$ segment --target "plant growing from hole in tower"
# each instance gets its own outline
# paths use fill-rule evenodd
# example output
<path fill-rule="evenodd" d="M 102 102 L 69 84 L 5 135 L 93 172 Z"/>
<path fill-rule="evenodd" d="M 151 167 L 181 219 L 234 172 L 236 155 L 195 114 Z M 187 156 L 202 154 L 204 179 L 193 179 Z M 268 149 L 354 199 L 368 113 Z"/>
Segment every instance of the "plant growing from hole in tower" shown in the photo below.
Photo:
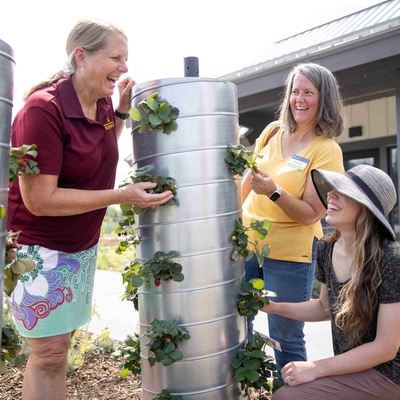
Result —
<path fill-rule="evenodd" d="M 252 390 L 259 390 L 259 399 L 270 399 L 262 395 L 275 391 L 282 386 L 282 382 L 278 377 L 276 365 L 273 357 L 266 354 L 264 348 L 267 343 L 265 339 L 258 332 L 254 333 L 250 342 L 242 349 L 238 352 L 235 359 L 231 364 L 235 370 L 235 380 L 240 382 L 243 398 L 250 398 Z"/>
<path fill-rule="evenodd" d="M 177 361 L 179 361 L 183 358 L 183 354 L 178 348 L 177 344 L 190 339 L 190 335 L 186 328 L 179 326 L 177 320 L 169 321 L 153 319 L 151 323 L 151 328 L 142 335 L 149 339 L 142 349 L 149 348 L 149 354 L 153 354 L 153 356 L 149 355 L 148 360 L 151 367 L 155 365 L 156 362 L 161 362 L 165 367 Z"/>
<path fill-rule="evenodd" d="M 118 222 L 119 226 L 115 231 L 120 239 L 117 249 L 114 251 L 118 254 L 121 254 L 125 251 L 132 246 L 136 247 L 141 242 L 142 238 L 137 233 L 135 226 L 135 219 L 134 212 L 130 204 L 119 204 L 122 212 L 122 216 L 126 218 Z"/>
<path fill-rule="evenodd" d="M 243 316 L 257 315 L 259 310 L 266 304 L 269 304 L 269 300 L 268 297 L 276 297 L 276 293 L 270 291 L 264 290 L 264 281 L 259 278 L 254 278 L 247 282 L 243 282 L 239 292 L 239 298 L 237 308 L 240 315 Z"/>
<path fill-rule="evenodd" d="M 138 235 L 135 226 L 135 213 L 139 214 L 142 208 L 126 203 L 119 204 L 124 220 L 119 222 L 119 226 L 115 231 L 120 239 L 120 242 L 116 250 L 116 254 L 121 254 L 131 246 L 135 246 L 139 244 L 143 238 Z M 177 188 L 175 179 L 155 174 L 148 173 L 153 170 L 155 166 L 153 165 L 148 165 L 135 170 L 135 176 L 129 176 L 118 186 L 121 188 L 133 183 L 144 182 L 152 182 L 157 184 L 154 188 L 145 190 L 149 193 L 154 194 L 162 193 L 167 190 L 170 190 L 175 197 L 176 195 Z M 174 197 L 164 204 L 171 206 L 178 205 L 178 200 Z"/>
<path fill-rule="evenodd" d="M 263 265 L 264 257 L 268 257 L 270 250 L 270 245 L 268 244 L 264 245 L 260 251 L 257 239 L 254 243 L 249 241 L 246 232 L 251 230 L 255 232 L 256 236 L 262 240 L 265 238 L 271 228 L 271 222 L 265 219 L 264 221 L 257 220 L 251 223 L 249 227 L 244 226 L 242 222 L 242 218 L 235 219 L 235 227 L 231 234 L 231 238 L 235 244 L 235 249 L 230 257 L 235 261 L 241 256 L 245 258 L 246 261 L 250 260 L 254 255 L 256 256 L 260 267 Z"/>
<path fill-rule="evenodd" d="M 156 167 L 152 164 L 141 167 L 135 170 L 135 176 L 131 175 L 124 180 L 118 187 L 121 188 L 128 185 L 133 183 L 144 182 L 149 182 L 156 183 L 155 187 L 150 189 L 146 189 L 146 192 L 153 194 L 159 194 L 164 192 L 168 190 L 171 191 L 174 196 L 176 196 L 177 187 L 175 179 L 171 177 L 166 177 L 162 175 L 152 174 L 148 173 Z M 131 209 L 136 214 L 140 214 L 141 208 L 139 207 L 130 205 L 130 204 L 121 203 L 120 207 L 123 212 L 128 213 Z M 174 197 L 164 204 L 169 206 L 178 205 L 178 200 Z"/>
<path fill-rule="evenodd" d="M 244 146 L 240 144 L 236 146 L 230 143 L 229 143 L 226 149 L 226 153 L 225 161 L 228 163 L 231 173 L 236 174 L 242 177 L 246 169 L 250 168 L 257 172 L 258 172 L 258 167 L 254 159 L 254 155 L 262 159 L 263 155 L 247 150 Z"/>
<path fill-rule="evenodd" d="M 138 310 L 138 303 L 137 298 L 138 294 L 137 290 L 145 282 L 147 289 L 150 289 L 152 280 L 156 287 L 160 286 L 163 281 L 173 280 L 177 282 L 183 281 L 184 277 L 182 273 L 182 265 L 171 260 L 181 255 L 177 252 L 173 251 L 166 253 L 159 251 L 153 255 L 153 257 L 144 261 L 140 259 L 136 258 L 126 267 L 123 273 L 123 283 L 126 284 L 125 291 L 123 298 L 133 302 L 136 310 Z"/>
<path fill-rule="evenodd" d="M 158 95 L 158 93 L 154 93 L 139 103 L 137 108 L 131 106 L 130 113 L 130 117 L 135 121 L 141 122 L 138 133 L 143 133 L 148 128 L 151 130 L 161 130 L 163 133 L 168 134 L 177 129 L 177 125 L 176 120 L 179 115 L 179 109 L 168 103 L 168 101 L 161 99 Z"/>

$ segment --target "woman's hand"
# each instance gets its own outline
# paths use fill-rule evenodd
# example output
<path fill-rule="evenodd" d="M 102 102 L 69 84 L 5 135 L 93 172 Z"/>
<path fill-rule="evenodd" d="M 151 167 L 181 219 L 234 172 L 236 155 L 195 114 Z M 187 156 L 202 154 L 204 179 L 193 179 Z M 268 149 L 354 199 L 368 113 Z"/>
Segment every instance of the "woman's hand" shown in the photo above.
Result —
<path fill-rule="evenodd" d="M 264 304 L 264 306 L 258 311 L 261 311 L 267 313 L 273 314 L 274 313 L 274 309 L 275 303 L 273 301 L 269 300 L 269 304 Z M 256 297 L 256 300 L 260 299 L 259 298 L 258 296 L 254 296 Z"/>
<path fill-rule="evenodd" d="M 131 91 L 132 87 L 136 85 L 136 82 L 132 79 L 127 77 L 118 83 L 119 97 L 120 97 L 118 106 L 116 109 L 119 113 L 125 114 L 129 113 L 131 106 L 130 101 L 131 103 Z M 121 118 L 116 118 L 116 136 L 118 140 L 125 126 L 125 120 L 119 119 Z"/>
<path fill-rule="evenodd" d="M 253 191 L 257 194 L 262 195 L 269 196 L 277 189 L 276 185 L 269 175 L 265 172 L 259 169 L 258 173 L 252 170 L 252 175 L 250 179 L 250 183 Z"/>
<path fill-rule="evenodd" d="M 326 214 L 326 210 L 323 204 L 320 200 L 312 182 L 311 174 L 308 174 L 306 184 L 302 198 L 298 199 L 292 196 L 282 188 L 281 195 L 276 203 L 289 218 L 298 223 L 307 226 L 311 226 L 317 222 Z M 254 192 L 259 195 L 264 195 L 268 197 L 277 189 L 277 185 L 266 172 L 259 169 L 259 173 L 252 172 L 251 180 L 250 184 Z M 296 185 L 295 181 L 292 185 Z"/>
<path fill-rule="evenodd" d="M 295 362 L 291 362 L 285 365 L 281 370 L 281 374 L 282 378 L 287 385 L 292 386 L 296 386 L 305 383 L 310 382 L 318 378 L 317 370 L 315 364 L 310 361 L 302 362 L 304 361 L 297 361 Z"/>
<path fill-rule="evenodd" d="M 147 182 L 140 182 L 128 185 L 120 189 L 124 199 L 122 202 L 130 204 L 137 206 L 141 208 L 145 208 L 159 206 L 165 203 L 174 197 L 171 191 L 166 191 L 160 194 L 150 194 L 146 192 L 146 189 L 150 189 L 155 187 L 157 183 Z"/>
<path fill-rule="evenodd" d="M 131 92 L 132 87 L 136 85 L 136 81 L 128 77 L 127 77 L 121 81 L 120 80 L 118 84 L 119 96 L 119 104 L 117 108 L 117 110 L 121 113 L 129 113 L 131 106 L 130 102 Z"/>

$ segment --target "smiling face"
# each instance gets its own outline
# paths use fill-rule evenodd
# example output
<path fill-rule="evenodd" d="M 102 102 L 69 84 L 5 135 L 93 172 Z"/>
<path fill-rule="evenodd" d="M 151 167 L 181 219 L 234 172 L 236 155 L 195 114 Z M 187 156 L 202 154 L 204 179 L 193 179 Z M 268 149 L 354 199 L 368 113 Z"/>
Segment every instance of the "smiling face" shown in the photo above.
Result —
<path fill-rule="evenodd" d="M 342 231 L 346 228 L 354 230 L 355 228 L 355 223 L 357 218 L 360 213 L 362 206 L 358 203 L 344 196 L 333 190 L 328 192 L 327 199 L 328 206 L 327 207 L 327 211 L 326 222 L 338 229 Z"/>
<path fill-rule="evenodd" d="M 301 73 L 296 73 L 298 74 L 294 77 L 292 89 L 290 97 L 290 109 L 294 119 L 296 121 L 296 125 L 306 127 L 316 125 L 316 121 L 319 109 L 320 97 L 319 91 L 305 75 Z"/>
<path fill-rule="evenodd" d="M 126 73 L 128 70 L 126 62 L 128 57 L 128 46 L 126 38 L 122 35 L 118 34 L 110 34 L 106 46 L 102 49 L 92 52 L 86 52 L 84 59 L 82 76 L 85 90 L 91 98 L 97 100 L 106 96 L 112 96 L 117 82 L 120 78 L 122 74 Z"/>

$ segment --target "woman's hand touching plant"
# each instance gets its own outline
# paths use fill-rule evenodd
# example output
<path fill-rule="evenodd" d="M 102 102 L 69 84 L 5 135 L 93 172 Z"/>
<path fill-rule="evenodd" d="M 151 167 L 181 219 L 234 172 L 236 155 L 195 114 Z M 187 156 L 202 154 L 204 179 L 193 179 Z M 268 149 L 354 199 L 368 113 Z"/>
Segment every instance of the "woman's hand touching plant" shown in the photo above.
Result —
<path fill-rule="evenodd" d="M 121 203 L 120 208 L 121 206 L 122 211 L 127 212 L 131 207 L 137 215 L 143 207 L 156 206 L 165 204 L 170 206 L 174 205 L 178 205 L 178 201 L 175 197 L 177 188 L 175 179 L 155 174 L 148 173 L 156 167 L 153 165 L 147 165 L 135 170 L 135 176 L 129 176 L 124 182 L 119 185 L 120 190 L 128 190 L 132 192 L 135 190 L 140 191 L 140 196 L 147 201 L 150 199 L 154 198 L 155 203 L 153 204 L 142 203 L 132 198 L 128 203 L 128 201 Z M 158 196 L 150 196 L 157 194 L 162 195 L 162 199 Z M 143 191 L 150 195 L 148 196 L 143 196 Z M 168 201 L 165 201 L 166 196 L 169 197 Z M 131 185 L 135 183 L 140 185 Z"/>

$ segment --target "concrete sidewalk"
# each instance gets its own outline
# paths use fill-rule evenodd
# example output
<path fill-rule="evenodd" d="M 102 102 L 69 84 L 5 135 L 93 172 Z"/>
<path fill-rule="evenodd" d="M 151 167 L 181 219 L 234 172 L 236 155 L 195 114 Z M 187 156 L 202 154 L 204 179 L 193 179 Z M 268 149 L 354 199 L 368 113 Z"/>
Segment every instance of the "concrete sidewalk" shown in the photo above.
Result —
<path fill-rule="evenodd" d="M 100 320 L 95 315 L 89 325 L 89 331 L 95 333 L 100 333 L 103 328 L 108 327 L 112 338 L 122 341 L 130 334 L 138 331 L 139 314 L 135 310 L 132 303 L 125 300 L 121 301 L 124 290 L 121 273 L 101 270 L 97 270 L 95 279 L 94 290 L 94 297 L 95 311 L 99 314 Z M 330 322 L 305 323 L 305 335 L 308 357 L 310 361 L 333 356 L 330 326 Z M 255 330 L 268 335 L 268 328 L 267 317 L 265 313 L 260 313 L 256 316 L 255 323 Z M 267 347 L 267 353 L 273 355 L 273 350 Z"/>

